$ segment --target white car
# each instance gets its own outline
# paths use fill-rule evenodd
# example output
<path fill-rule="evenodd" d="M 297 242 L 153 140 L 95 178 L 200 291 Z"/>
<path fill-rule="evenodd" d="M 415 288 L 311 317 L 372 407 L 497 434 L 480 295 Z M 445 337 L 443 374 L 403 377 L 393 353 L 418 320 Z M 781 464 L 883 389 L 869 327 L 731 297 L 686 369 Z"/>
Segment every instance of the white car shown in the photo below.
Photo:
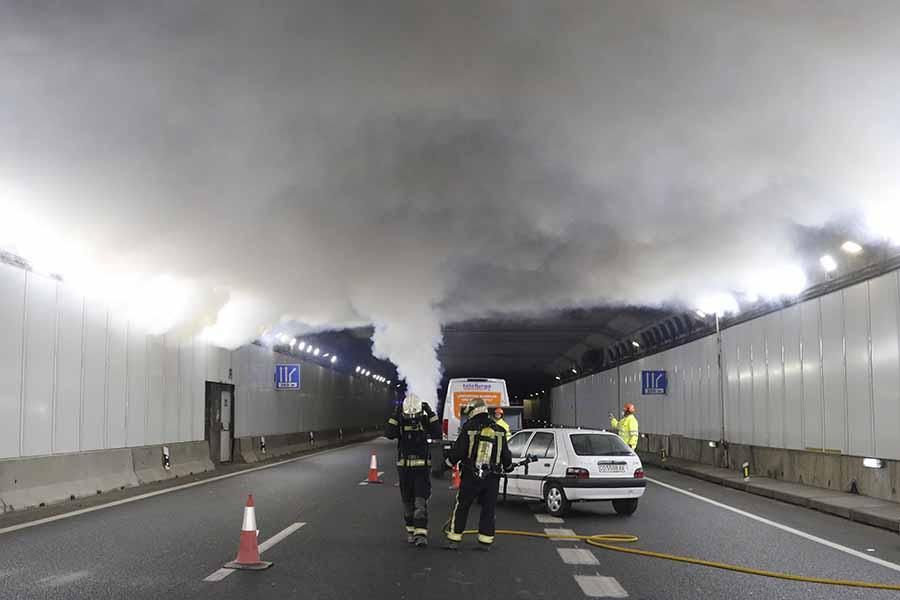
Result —
<path fill-rule="evenodd" d="M 548 512 L 557 517 L 567 513 L 572 502 L 589 501 L 611 501 L 615 511 L 622 515 L 631 515 L 637 509 L 638 501 L 645 491 L 646 482 L 640 459 L 616 434 L 597 430 L 564 428 L 560 429 L 529 429 L 520 431 L 511 437 L 509 443 L 514 463 L 533 455 L 537 460 L 525 466 L 518 466 L 508 477 L 506 488 L 507 496 L 542 500 Z"/>

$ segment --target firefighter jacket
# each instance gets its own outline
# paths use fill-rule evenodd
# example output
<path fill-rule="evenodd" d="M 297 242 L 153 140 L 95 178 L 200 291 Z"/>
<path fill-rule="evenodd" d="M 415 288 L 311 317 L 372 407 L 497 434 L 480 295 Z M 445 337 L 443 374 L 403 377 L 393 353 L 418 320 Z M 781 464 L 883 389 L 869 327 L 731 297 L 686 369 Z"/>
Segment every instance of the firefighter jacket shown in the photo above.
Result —
<path fill-rule="evenodd" d="M 402 468 L 423 467 L 430 467 L 429 439 L 441 439 L 441 432 L 439 420 L 428 404 L 423 402 L 421 406 L 421 411 L 414 414 L 408 414 L 402 411 L 399 407 L 389 419 L 385 428 L 385 437 L 398 440 L 398 451 L 397 466 Z"/>

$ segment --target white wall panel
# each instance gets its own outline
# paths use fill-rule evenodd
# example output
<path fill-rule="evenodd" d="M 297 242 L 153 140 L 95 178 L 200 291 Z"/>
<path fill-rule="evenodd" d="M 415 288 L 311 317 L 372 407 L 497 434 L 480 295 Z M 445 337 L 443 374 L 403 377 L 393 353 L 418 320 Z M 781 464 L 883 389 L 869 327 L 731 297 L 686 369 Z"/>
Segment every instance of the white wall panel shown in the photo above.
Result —
<path fill-rule="evenodd" d="M 194 388 L 193 384 L 194 366 L 194 358 L 193 341 L 190 337 L 180 341 L 179 348 L 178 391 L 178 429 L 177 440 L 182 441 L 191 440 L 193 431 L 194 401 Z"/>
<path fill-rule="evenodd" d="M 784 442 L 783 429 L 785 414 L 782 326 L 782 312 L 776 312 L 765 316 L 762 320 L 765 331 L 768 396 L 768 403 L 766 421 L 759 424 L 766 428 L 768 445 L 774 447 L 783 447 Z"/>
<path fill-rule="evenodd" d="M 85 312 L 85 318 L 83 359 L 84 365 L 83 374 L 80 451 L 103 449 L 106 418 L 107 335 L 107 312 L 105 307 L 94 302 L 87 302 Z"/>
<path fill-rule="evenodd" d="M 58 453 L 76 452 L 79 448 L 80 420 L 82 384 L 82 341 L 84 300 L 82 296 L 73 292 L 65 286 L 59 286 L 59 293 L 57 305 L 58 339 L 57 345 L 56 370 L 57 375 L 54 426 L 53 452 Z"/>
<path fill-rule="evenodd" d="M 127 393 L 128 389 L 127 380 L 127 341 L 128 325 L 126 320 L 119 315 L 110 313 L 108 335 L 108 360 L 106 406 L 106 427 L 105 448 L 120 448 L 126 446 L 126 425 Z"/>
<path fill-rule="evenodd" d="M 194 341 L 193 372 L 190 378 L 190 384 L 192 393 L 191 412 L 192 413 L 190 439 L 195 440 L 203 440 L 205 436 L 205 383 L 207 379 L 208 365 L 211 356 L 215 357 L 212 347 L 196 337 Z"/>
<path fill-rule="evenodd" d="M 755 319 L 749 323 L 750 327 L 750 365 L 752 382 L 751 387 L 751 408 L 748 412 L 752 415 L 753 424 L 751 437 L 753 445 L 764 446 L 769 446 L 768 423 L 768 406 L 769 402 L 768 391 L 767 348 L 764 323 L 762 319 Z"/>
<path fill-rule="evenodd" d="M 164 398 L 164 418 L 163 439 L 166 443 L 178 441 L 180 429 L 179 422 L 180 418 L 179 407 L 179 369 L 180 365 L 178 341 L 174 335 L 165 335 L 164 340 L 164 371 L 165 377 Z"/>
<path fill-rule="evenodd" d="M 823 449 L 822 391 L 822 376 L 819 299 L 804 302 L 800 305 L 801 319 L 802 350 L 803 430 L 803 444 L 805 448 L 814 449 Z"/>
<path fill-rule="evenodd" d="M 25 284 L 25 271 L 0 264 L 0 340 L 0 458 L 19 456 L 20 426 L 22 391 L 22 357 Z"/>
<path fill-rule="evenodd" d="M 751 323 L 743 323 L 736 327 L 738 339 L 738 360 L 739 388 L 738 417 L 739 417 L 736 442 L 743 444 L 753 444 L 753 383 L 751 358 L 752 334 Z"/>
<path fill-rule="evenodd" d="M 782 310 L 782 323 L 784 358 L 785 403 L 783 408 L 784 420 L 784 447 L 794 449 L 803 449 L 803 379 L 801 355 L 801 347 L 802 339 L 800 305 L 795 305 Z"/>
<path fill-rule="evenodd" d="M 725 396 L 724 400 L 726 428 L 726 439 L 737 441 L 739 433 L 739 414 L 738 410 L 739 392 L 738 335 L 734 328 L 722 331 L 722 355 L 725 380 L 724 391 Z"/>
<path fill-rule="evenodd" d="M 900 333 L 900 322 L 898 312 L 900 301 L 897 273 L 893 273 L 869 281 L 870 297 L 872 345 L 873 397 L 875 440 L 875 452 L 878 457 L 900 459 L 900 399 Z"/>
<path fill-rule="evenodd" d="M 147 344 L 148 336 L 134 327 L 130 327 L 127 336 L 127 422 L 125 446 L 138 446 L 145 445 L 145 435 L 147 416 L 146 410 L 148 382 L 149 376 L 147 370 Z"/>
<path fill-rule="evenodd" d="M 846 350 L 846 370 L 848 453 L 852 455 L 871 456 L 874 452 L 874 432 L 871 387 L 870 383 L 871 369 L 869 335 L 869 316 L 868 283 L 866 282 L 844 290 L 844 323 Z"/>
<path fill-rule="evenodd" d="M 166 399 L 165 388 L 166 384 L 165 369 L 165 339 L 161 336 L 147 336 L 147 358 L 146 362 L 147 376 L 147 388 L 145 421 L 146 425 L 145 434 L 145 445 L 158 444 L 165 442 L 165 419 Z"/>
<path fill-rule="evenodd" d="M 56 313 L 56 281 L 46 277 L 29 273 L 26 287 L 24 388 L 23 401 L 24 413 L 22 419 L 22 456 L 46 455 L 51 452 L 54 383 L 55 379 Z"/>
<path fill-rule="evenodd" d="M 823 413 L 824 447 L 828 449 L 846 451 L 847 445 L 846 439 L 847 407 L 845 396 L 846 375 L 844 365 L 843 297 L 842 291 L 824 296 L 820 299 L 821 315 L 823 390 Z"/>
<path fill-rule="evenodd" d="M 709 336 L 706 340 L 707 384 L 707 403 L 708 409 L 707 432 L 706 436 L 712 440 L 719 440 L 722 436 L 722 404 L 724 391 L 720 385 L 719 349 L 717 339 L 713 336 Z"/>

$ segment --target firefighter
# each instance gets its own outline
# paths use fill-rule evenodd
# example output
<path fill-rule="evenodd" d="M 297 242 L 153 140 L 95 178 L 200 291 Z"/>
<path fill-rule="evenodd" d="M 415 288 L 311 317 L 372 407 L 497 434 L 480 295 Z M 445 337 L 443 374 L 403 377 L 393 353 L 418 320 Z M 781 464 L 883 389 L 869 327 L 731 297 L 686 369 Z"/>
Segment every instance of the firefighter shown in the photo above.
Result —
<path fill-rule="evenodd" d="M 428 543 L 428 516 L 427 503 L 431 493 L 429 440 L 439 439 L 441 435 L 439 419 L 428 404 L 422 401 L 414 394 L 408 394 L 401 405 L 397 406 L 394 413 L 388 420 L 385 432 L 387 439 L 398 439 L 398 454 L 397 465 L 401 497 L 404 507 L 404 516 L 408 543 L 424 549 Z"/>
<path fill-rule="evenodd" d="M 506 433 L 506 438 L 508 442 L 510 434 L 510 427 L 507 422 L 503 419 L 504 413 L 503 408 L 498 406 L 494 410 L 494 416 L 495 422 L 499 425 L 504 429 Z"/>
<path fill-rule="evenodd" d="M 457 550 L 465 529 L 469 510 L 473 502 L 478 498 L 481 508 L 478 531 L 479 549 L 488 550 L 494 541 L 495 527 L 495 513 L 501 473 L 511 471 L 512 460 L 506 437 L 506 432 L 490 415 L 482 399 L 476 398 L 469 405 L 469 416 L 445 461 L 447 468 L 461 462 L 461 483 L 449 523 L 447 549 Z"/>
<path fill-rule="evenodd" d="M 612 413 L 609 413 L 610 423 L 612 428 L 617 430 L 620 437 L 626 444 L 634 450 L 638 444 L 639 430 L 638 420 L 635 418 L 636 409 L 634 405 L 630 403 L 626 403 L 623 408 L 623 418 L 617 420 Z"/>

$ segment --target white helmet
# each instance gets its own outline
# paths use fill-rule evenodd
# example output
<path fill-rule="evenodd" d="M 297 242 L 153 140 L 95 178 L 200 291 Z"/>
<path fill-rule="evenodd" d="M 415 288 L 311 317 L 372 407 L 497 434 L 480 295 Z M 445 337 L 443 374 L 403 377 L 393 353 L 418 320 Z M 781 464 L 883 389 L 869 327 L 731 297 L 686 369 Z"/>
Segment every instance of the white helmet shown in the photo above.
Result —
<path fill-rule="evenodd" d="M 412 393 L 408 393 L 403 402 L 403 413 L 410 415 L 419 414 L 422 410 L 422 403 L 419 397 Z"/>

